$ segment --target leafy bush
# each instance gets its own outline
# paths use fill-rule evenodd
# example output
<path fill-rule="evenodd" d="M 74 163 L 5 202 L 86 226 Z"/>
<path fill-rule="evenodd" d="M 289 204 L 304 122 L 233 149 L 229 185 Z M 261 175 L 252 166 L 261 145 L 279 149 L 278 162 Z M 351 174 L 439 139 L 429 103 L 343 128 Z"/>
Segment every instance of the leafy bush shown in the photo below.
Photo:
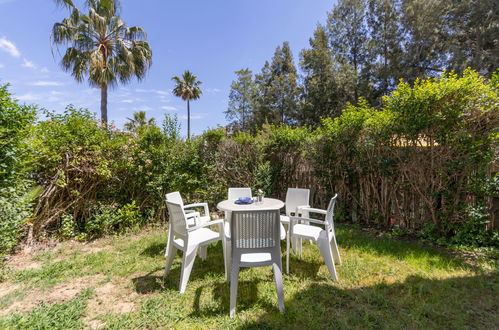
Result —
<path fill-rule="evenodd" d="M 0 189 L 0 258 L 11 251 L 18 243 L 23 233 L 23 226 L 32 214 L 32 201 L 33 193 L 29 194 L 29 185 L 26 183 L 19 183 L 18 186 Z"/>
<path fill-rule="evenodd" d="M 16 184 L 17 180 L 22 180 L 24 176 L 29 169 L 30 154 L 27 142 L 27 138 L 29 135 L 31 126 L 35 119 L 36 111 L 34 107 L 20 105 L 15 102 L 8 91 L 8 85 L 0 86 L 0 188 L 11 186 Z"/>

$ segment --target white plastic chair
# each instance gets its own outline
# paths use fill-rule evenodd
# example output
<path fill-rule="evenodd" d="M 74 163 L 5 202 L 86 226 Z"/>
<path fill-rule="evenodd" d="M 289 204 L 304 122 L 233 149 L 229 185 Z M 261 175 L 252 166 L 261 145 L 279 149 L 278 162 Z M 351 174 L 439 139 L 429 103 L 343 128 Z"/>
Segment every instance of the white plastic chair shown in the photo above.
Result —
<path fill-rule="evenodd" d="M 229 188 L 228 191 L 228 200 L 234 201 L 238 199 L 240 197 L 248 197 L 252 198 L 252 193 L 251 188 Z"/>
<path fill-rule="evenodd" d="M 318 209 L 307 207 L 298 209 L 299 214 L 303 212 L 316 213 L 325 215 L 325 220 L 319 220 L 301 216 L 290 216 L 289 237 L 287 241 L 286 261 L 287 265 L 286 270 L 289 274 L 289 264 L 290 240 L 297 238 L 302 239 L 308 239 L 317 242 L 319 248 L 330 273 L 334 281 L 339 281 L 336 273 L 335 262 L 341 265 L 341 260 L 336 240 L 333 219 L 335 202 L 336 204 L 337 194 L 331 200 L 328 206 L 327 210 Z M 323 228 L 309 224 L 311 223 L 318 224 L 324 227 Z M 306 223 L 301 223 L 299 222 L 308 222 Z"/>
<path fill-rule="evenodd" d="M 223 239 L 223 219 L 206 222 L 193 227 L 187 226 L 187 219 L 184 210 L 180 204 L 166 201 L 171 221 L 166 264 L 165 269 L 165 278 L 168 274 L 177 250 L 181 250 L 183 253 L 181 275 L 179 287 L 180 293 L 184 293 L 187 285 L 194 262 L 198 248 L 203 247 Z M 220 226 L 218 232 L 205 228 L 214 225 Z"/>
<path fill-rule="evenodd" d="M 174 192 L 166 194 L 166 200 L 175 203 L 180 204 L 189 218 L 188 223 L 190 225 L 196 225 L 201 222 L 210 221 L 209 208 L 207 203 L 196 203 L 185 205 L 182 198 L 180 193 L 178 192 Z M 203 215 L 196 211 L 191 209 L 197 207 L 203 207 Z"/>
<path fill-rule="evenodd" d="M 231 253 L 232 257 L 231 268 L 230 295 L 230 318 L 235 316 L 237 296 L 238 279 L 240 267 L 250 267 L 273 266 L 274 276 L 278 298 L 278 304 L 280 312 L 284 311 L 284 296 L 282 282 L 282 268 L 280 242 L 280 219 L 279 210 L 253 210 L 251 211 L 233 211 L 231 218 Z"/>
<path fill-rule="evenodd" d="M 300 208 L 310 207 L 309 203 L 310 189 L 294 188 L 288 188 L 286 196 L 285 205 L 285 215 L 281 215 L 280 219 L 282 224 L 289 226 L 290 216 L 298 215 L 297 210 Z M 297 253 L 301 254 L 301 239 L 295 239 L 291 241 L 291 246 Z M 303 211 L 301 216 L 308 217 L 307 211 Z"/>
<path fill-rule="evenodd" d="M 166 200 L 180 205 L 183 208 L 187 218 L 187 222 L 188 226 L 196 226 L 206 222 L 210 221 L 209 208 L 207 203 L 196 203 L 185 205 L 182 198 L 180 193 L 177 191 L 166 194 Z M 205 246 L 198 251 L 200 257 L 204 260 L 206 259 L 207 250 Z M 198 212 L 192 209 L 197 207 L 203 207 L 204 215 L 202 215 Z M 165 251 L 165 258 L 168 254 L 169 242 L 169 237 L 167 243 L 167 247 Z M 169 236 L 171 231 L 168 231 L 168 238 Z"/>

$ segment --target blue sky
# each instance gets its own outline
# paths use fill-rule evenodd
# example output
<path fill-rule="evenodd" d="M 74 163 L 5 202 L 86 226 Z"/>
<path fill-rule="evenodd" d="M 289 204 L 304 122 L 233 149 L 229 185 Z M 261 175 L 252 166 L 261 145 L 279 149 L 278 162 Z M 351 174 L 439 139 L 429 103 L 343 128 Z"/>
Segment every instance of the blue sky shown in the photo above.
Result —
<path fill-rule="evenodd" d="M 224 112 L 227 106 L 230 85 L 235 76 L 234 71 L 247 67 L 258 73 L 265 61 L 271 59 L 276 46 L 288 40 L 297 62 L 300 50 L 306 47 L 317 23 L 324 23 L 328 12 L 332 8 L 334 1 L 318 0 L 186 0 L 182 1 L 162 0 L 122 0 L 122 17 L 129 26 L 139 25 L 148 33 L 148 39 L 153 51 L 153 64 L 146 78 L 140 82 L 133 82 L 110 91 L 108 104 L 109 118 L 120 126 L 136 111 L 143 110 L 160 121 L 164 113 L 177 114 L 181 122 L 184 136 L 186 129 L 186 106 L 184 102 L 170 93 L 173 87 L 172 76 L 181 75 L 184 70 L 190 70 L 202 81 L 203 97 L 191 104 L 191 123 L 193 133 L 198 134 L 207 129 L 226 124 Z M 50 110 L 61 111 L 70 103 L 99 113 L 100 92 L 84 84 L 77 84 L 70 75 L 59 68 L 60 55 L 55 52 L 53 57 L 50 41 L 50 32 L 54 23 L 62 20 L 68 14 L 65 9 L 56 7 L 52 0 L 0 0 L 0 83 L 11 83 L 10 91 L 22 102 L 38 105 Z"/>

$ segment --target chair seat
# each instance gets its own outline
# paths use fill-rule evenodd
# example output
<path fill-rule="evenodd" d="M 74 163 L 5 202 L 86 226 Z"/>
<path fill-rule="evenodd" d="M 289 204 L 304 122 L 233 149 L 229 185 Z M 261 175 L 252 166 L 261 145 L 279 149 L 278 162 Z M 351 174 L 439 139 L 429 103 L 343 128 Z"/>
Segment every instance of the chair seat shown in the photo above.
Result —
<path fill-rule="evenodd" d="M 285 215 L 281 215 L 280 218 L 281 223 L 285 224 L 289 224 L 290 222 L 290 217 Z"/>
<path fill-rule="evenodd" d="M 270 253 L 245 253 L 241 255 L 241 262 L 244 263 L 256 263 L 269 262 L 272 260 L 271 255 Z"/>
<path fill-rule="evenodd" d="M 293 228 L 293 236 L 298 236 L 302 238 L 309 239 L 311 239 L 317 241 L 321 235 L 325 235 L 326 231 L 320 227 L 303 224 L 296 224 Z"/>
<path fill-rule="evenodd" d="M 225 237 L 230 240 L 231 235 L 230 234 L 230 224 L 227 222 L 225 222 L 224 230 L 225 232 Z M 280 225 L 280 236 L 281 240 L 284 240 L 286 237 L 286 231 L 283 225 L 281 223 Z"/>
<path fill-rule="evenodd" d="M 193 245 L 204 244 L 212 242 L 217 240 L 220 239 L 220 235 L 216 232 L 207 228 L 201 228 L 193 231 L 189 232 L 189 245 Z M 174 242 L 181 250 L 184 246 L 184 241 L 181 239 L 175 239 Z"/>

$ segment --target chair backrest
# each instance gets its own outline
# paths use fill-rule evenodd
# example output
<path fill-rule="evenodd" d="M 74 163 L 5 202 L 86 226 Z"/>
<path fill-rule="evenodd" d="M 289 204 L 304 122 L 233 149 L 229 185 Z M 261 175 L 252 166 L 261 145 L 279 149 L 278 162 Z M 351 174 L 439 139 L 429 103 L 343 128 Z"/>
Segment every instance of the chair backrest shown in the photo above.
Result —
<path fill-rule="evenodd" d="M 180 204 L 182 208 L 184 207 L 184 203 L 180 193 L 177 191 L 175 192 L 173 192 L 166 194 L 166 200 L 177 204 Z"/>
<path fill-rule="evenodd" d="M 309 205 L 309 201 L 310 191 L 309 189 L 295 188 L 288 188 L 285 201 L 286 215 L 290 215 L 291 213 L 295 213 L 298 206 L 304 206 Z"/>
<path fill-rule="evenodd" d="M 269 250 L 278 247 L 280 250 L 280 214 L 279 210 L 250 210 L 246 211 L 232 211 L 231 220 L 231 243 L 233 249 L 242 249 L 246 250 L 250 249 L 259 250 Z"/>
<path fill-rule="evenodd" d="M 170 229 L 173 233 L 178 234 L 183 236 L 187 236 L 187 223 L 184 210 L 180 204 L 172 202 L 168 200 L 166 202 L 169 214 L 170 224 Z"/>
<path fill-rule="evenodd" d="M 331 199 L 327 209 L 327 212 L 325 217 L 326 225 L 326 230 L 330 232 L 334 230 L 334 223 L 333 219 L 334 215 L 334 209 L 336 202 L 337 198 L 337 194 L 335 194 Z"/>
<path fill-rule="evenodd" d="M 252 195 L 251 188 L 229 188 L 228 191 L 228 200 L 236 200 L 240 197 L 250 197 L 251 199 Z"/>

